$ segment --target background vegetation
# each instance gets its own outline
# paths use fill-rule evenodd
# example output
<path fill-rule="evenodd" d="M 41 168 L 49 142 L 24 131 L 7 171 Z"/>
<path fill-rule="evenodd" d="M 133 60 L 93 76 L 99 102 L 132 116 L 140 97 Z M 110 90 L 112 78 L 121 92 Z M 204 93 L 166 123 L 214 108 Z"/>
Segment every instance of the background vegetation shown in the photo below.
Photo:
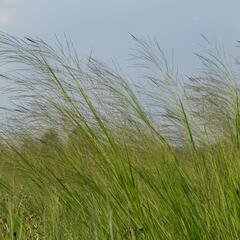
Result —
<path fill-rule="evenodd" d="M 164 54 L 158 43 L 152 39 L 132 37 L 135 43 L 134 47 L 131 51 L 131 65 L 140 74 L 138 80 L 133 81 L 117 66 L 110 68 L 102 62 L 91 57 L 84 61 L 79 58 L 70 40 L 66 38 L 63 42 L 57 39 L 54 47 L 39 39 L 20 39 L 1 32 L 0 43 L 1 78 L 8 84 L 3 91 L 11 96 L 13 104 L 7 109 L 3 109 L 7 114 L 6 124 L 2 124 L 0 162 L 0 239 L 107 239 L 111 240 L 120 239 L 170 239 L 240 239 L 240 128 L 238 70 L 239 64 L 238 59 L 227 55 L 221 45 L 216 42 L 212 43 L 205 38 L 202 54 L 196 54 L 202 67 L 198 75 L 182 79 L 178 72 Z"/>

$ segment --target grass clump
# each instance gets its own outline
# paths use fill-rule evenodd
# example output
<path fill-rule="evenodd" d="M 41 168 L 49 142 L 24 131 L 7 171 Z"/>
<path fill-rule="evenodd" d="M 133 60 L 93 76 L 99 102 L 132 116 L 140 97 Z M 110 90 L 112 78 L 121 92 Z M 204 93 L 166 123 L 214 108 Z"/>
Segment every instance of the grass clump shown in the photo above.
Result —
<path fill-rule="evenodd" d="M 0 44 L 1 77 L 9 84 L 4 90 L 11 95 L 13 104 L 8 110 L 8 122 L 2 129 L 0 184 L 0 239 L 129 239 L 133 240 L 140 239 L 240 239 L 240 206 L 239 105 L 239 90 L 237 69 L 238 63 L 228 56 L 218 44 L 211 44 L 207 39 L 203 54 L 196 54 L 203 66 L 200 75 L 181 80 L 179 74 L 169 62 L 157 42 L 148 39 L 132 37 L 136 44 L 131 53 L 133 64 L 142 74 L 142 80 L 138 82 L 131 82 L 118 67 L 112 69 L 102 62 L 90 57 L 84 62 L 80 60 L 70 40 L 63 42 L 56 38 L 56 46 L 51 46 L 39 39 L 20 39 L 1 32 Z"/>

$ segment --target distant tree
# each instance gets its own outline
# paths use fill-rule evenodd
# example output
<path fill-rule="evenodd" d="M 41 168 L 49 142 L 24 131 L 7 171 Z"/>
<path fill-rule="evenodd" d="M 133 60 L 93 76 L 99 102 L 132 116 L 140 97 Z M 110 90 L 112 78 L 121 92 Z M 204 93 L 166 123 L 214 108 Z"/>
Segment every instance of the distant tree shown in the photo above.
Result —
<path fill-rule="evenodd" d="M 44 133 L 40 139 L 41 151 L 41 155 L 44 155 L 44 157 L 51 156 L 54 152 L 55 151 L 61 146 L 62 146 L 62 143 L 57 132 L 52 128 L 50 128 Z"/>

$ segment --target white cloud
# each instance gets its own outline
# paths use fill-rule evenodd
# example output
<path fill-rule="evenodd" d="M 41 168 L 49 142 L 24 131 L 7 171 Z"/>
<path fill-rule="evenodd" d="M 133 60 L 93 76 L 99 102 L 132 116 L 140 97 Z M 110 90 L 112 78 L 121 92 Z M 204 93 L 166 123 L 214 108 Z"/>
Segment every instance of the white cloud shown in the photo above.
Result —
<path fill-rule="evenodd" d="M 16 10 L 14 9 L 10 9 L 12 10 L 6 10 L 0 11 L 0 30 L 4 30 L 14 19 L 16 15 Z"/>

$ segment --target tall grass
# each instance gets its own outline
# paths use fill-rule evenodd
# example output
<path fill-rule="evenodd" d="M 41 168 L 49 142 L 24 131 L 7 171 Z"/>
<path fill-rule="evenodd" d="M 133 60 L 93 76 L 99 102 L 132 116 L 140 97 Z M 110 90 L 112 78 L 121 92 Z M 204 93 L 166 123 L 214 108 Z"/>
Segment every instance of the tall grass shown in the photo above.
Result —
<path fill-rule="evenodd" d="M 71 41 L 67 37 L 63 43 L 56 38 L 56 46 L 51 46 L 42 40 L 26 38 L 22 39 L 0 33 L 0 45 L 1 77 L 8 85 L 3 89 L 11 96 L 12 106 L 3 110 L 8 112 L 7 124 L 2 126 L 2 133 L 0 183 L 1 193 L 0 204 L 0 239 L 132 239 L 240 239 L 240 197 L 239 180 L 240 158 L 239 91 L 237 69 L 239 63 L 227 55 L 218 43 L 212 43 L 205 39 L 203 54 L 196 54 L 200 61 L 202 68 L 200 76 L 192 76 L 185 80 L 181 79 L 176 69 L 171 64 L 157 42 L 146 38 L 137 38 L 132 36 L 135 46 L 131 51 L 131 63 L 141 75 L 138 82 L 130 80 L 119 67 L 111 68 L 104 63 L 91 57 L 83 61 L 79 57 Z"/>

